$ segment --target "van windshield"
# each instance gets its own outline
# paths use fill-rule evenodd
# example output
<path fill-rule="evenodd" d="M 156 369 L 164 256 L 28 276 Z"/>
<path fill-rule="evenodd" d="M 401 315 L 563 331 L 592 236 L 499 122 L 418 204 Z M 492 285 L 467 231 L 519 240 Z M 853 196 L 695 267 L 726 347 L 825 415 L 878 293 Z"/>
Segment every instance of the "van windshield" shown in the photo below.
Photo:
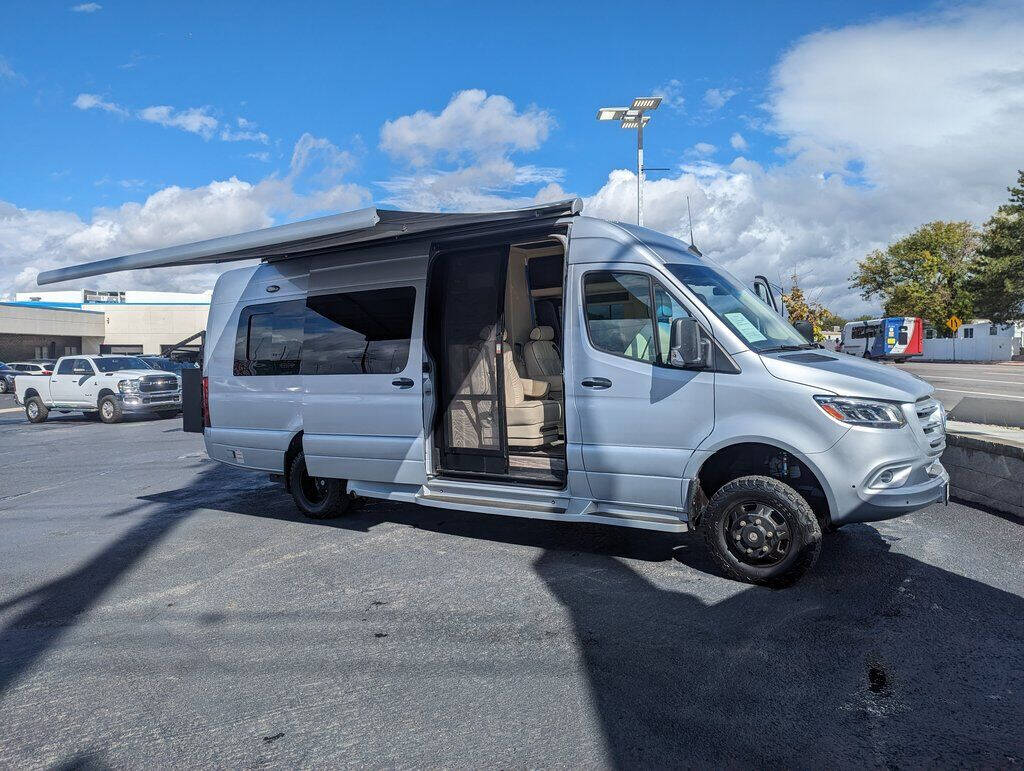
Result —
<path fill-rule="evenodd" d="M 669 263 L 665 266 L 713 313 L 753 350 L 759 352 L 797 348 L 814 347 L 789 323 L 768 306 L 752 292 L 729 275 L 706 264 L 687 264 Z"/>

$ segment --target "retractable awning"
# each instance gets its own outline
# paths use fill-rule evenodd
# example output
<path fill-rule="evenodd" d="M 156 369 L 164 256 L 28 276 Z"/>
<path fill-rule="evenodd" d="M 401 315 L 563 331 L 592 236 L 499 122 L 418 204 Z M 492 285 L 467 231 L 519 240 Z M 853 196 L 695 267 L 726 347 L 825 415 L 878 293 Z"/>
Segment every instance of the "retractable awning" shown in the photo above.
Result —
<path fill-rule="evenodd" d="M 436 213 L 408 212 L 370 208 L 213 239 L 112 258 L 41 272 L 37 279 L 39 286 L 115 272 L 145 268 L 183 266 L 241 260 L 298 257 L 313 251 L 355 244 L 368 244 L 373 242 L 472 226 L 507 223 L 580 214 L 583 202 L 577 198 L 529 208 L 483 213 Z"/>

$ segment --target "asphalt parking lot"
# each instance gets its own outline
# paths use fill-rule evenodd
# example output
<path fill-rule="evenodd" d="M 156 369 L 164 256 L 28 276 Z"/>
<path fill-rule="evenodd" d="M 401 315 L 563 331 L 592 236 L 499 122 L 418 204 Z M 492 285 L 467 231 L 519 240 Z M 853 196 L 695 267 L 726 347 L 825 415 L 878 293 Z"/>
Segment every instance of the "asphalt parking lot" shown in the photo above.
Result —
<path fill-rule="evenodd" d="M 773 592 L 720 578 L 695 538 L 460 513 L 370 501 L 346 519 L 318 523 L 298 518 L 288 497 L 264 477 L 224 468 L 205 459 L 200 437 L 181 433 L 178 420 L 135 420 L 111 427 L 70 415 L 31 426 L 18 411 L 0 413 L 0 767 L 281 766 L 437 767 L 750 766 L 1012 766 L 1024 763 L 1024 581 L 1024 526 L 965 505 L 937 506 L 884 524 L 852 526 L 827 539 L 817 568 L 794 588 Z"/>

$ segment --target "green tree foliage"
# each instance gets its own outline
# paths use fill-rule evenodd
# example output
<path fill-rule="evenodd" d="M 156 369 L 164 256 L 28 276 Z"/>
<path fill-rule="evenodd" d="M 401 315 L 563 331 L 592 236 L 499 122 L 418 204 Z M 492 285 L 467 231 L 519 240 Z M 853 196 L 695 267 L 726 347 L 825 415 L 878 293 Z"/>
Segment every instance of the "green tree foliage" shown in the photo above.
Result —
<path fill-rule="evenodd" d="M 819 342 L 824 339 L 822 330 L 837 325 L 841 326 L 845 322 L 818 302 L 807 300 L 803 291 L 799 284 L 798 275 L 794 274 L 791 278 L 792 285 L 789 293 L 783 294 L 783 299 L 790 321 L 810 320 L 814 329 L 814 339 Z"/>
<path fill-rule="evenodd" d="M 917 316 L 944 333 L 948 333 L 946 322 L 953 314 L 967 320 L 973 316 L 973 298 L 969 282 L 977 255 L 978 234 L 969 222 L 951 222 L 936 221 L 927 224 L 904 238 L 889 245 L 885 251 L 875 250 L 858 263 L 858 271 L 850 277 L 852 288 L 859 289 L 864 300 L 881 298 L 885 316 Z"/>
<path fill-rule="evenodd" d="M 1018 171 L 1017 186 L 1008 188 L 1010 195 L 1009 202 L 999 207 L 994 215 L 986 222 L 982 233 L 978 259 L 971 280 L 971 288 L 975 297 L 975 310 L 978 315 L 999 323 L 1024 317 L 1024 171 Z"/>

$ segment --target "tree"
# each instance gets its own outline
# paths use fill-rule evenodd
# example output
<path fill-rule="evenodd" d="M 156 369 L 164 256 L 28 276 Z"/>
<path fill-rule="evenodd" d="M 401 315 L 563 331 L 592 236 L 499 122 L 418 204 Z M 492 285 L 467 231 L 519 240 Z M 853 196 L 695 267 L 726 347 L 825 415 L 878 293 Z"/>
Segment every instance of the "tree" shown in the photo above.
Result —
<path fill-rule="evenodd" d="M 889 245 L 885 251 L 875 250 L 858 263 L 858 271 L 850 277 L 851 287 L 861 290 L 861 296 L 867 301 L 879 296 L 882 301 L 885 316 L 914 316 L 922 318 L 936 329 L 947 332 L 946 322 L 953 314 L 967 320 L 973 316 L 973 299 L 969 282 L 977 256 L 978 234 L 969 222 L 952 222 L 936 221 L 924 225 L 913 233 Z"/>
<path fill-rule="evenodd" d="M 814 337 L 817 342 L 824 339 L 822 329 L 846 323 L 818 302 L 807 300 L 802 289 L 799 285 L 798 275 L 794 274 L 791 278 L 792 285 L 789 294 L 783 294 L 783 299 L 790 321 L 810 321 L 814 329 Z"/>
<path fill-rule="evenodd" d="M 1003 322 L 1024 317 L 1024 171 L 1018 171 L 1017 187 L 1007 187 L 1010 194 L 1009 202 L 999 207 L 994 215 L 984 224 L 978 258 L 970 284 L 975 297 L 975 310 L 978 315 L 996 322 Z"/>

